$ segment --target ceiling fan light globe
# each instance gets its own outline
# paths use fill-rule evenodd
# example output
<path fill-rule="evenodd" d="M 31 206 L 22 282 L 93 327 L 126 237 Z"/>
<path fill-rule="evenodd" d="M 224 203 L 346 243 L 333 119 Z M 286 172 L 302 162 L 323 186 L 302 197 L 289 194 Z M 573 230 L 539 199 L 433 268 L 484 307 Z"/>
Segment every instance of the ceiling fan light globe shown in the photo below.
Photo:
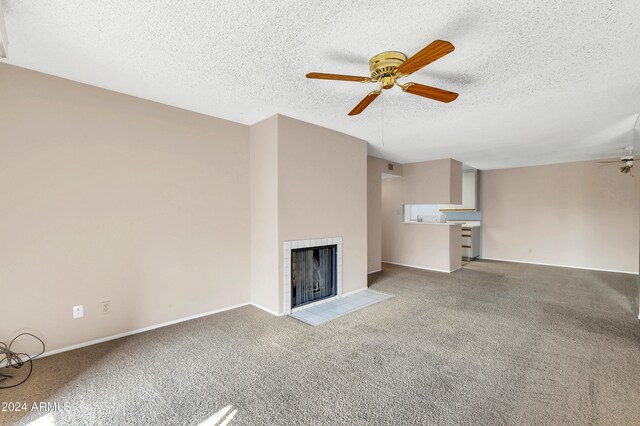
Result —
<path fill-rule="evenodd" d="M 381 79 L 381 85 L 383 89 L 388 89 L 392 88 L 395 84 L 395 77 L 391 76 L 386 76 Z"/>

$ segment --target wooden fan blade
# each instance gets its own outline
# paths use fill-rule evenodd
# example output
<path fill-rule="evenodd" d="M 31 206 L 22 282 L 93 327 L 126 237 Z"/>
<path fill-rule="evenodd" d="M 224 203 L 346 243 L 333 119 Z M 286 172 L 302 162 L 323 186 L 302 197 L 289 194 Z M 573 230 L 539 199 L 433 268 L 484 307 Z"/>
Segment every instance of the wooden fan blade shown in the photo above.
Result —
<path fill-rule="evenodd" d="M 436 40 L 414 55 L 397 68 L 397 74 L 409 75 L 415 72 L 455 50 L 454 46 L 450 42 L 441 40 Z"/>
<path fill-rule="evenodd" d="M 415 83 L 407 83 L 401 86 L 403 91 L 416 95 L 428 98 L 442 102 L 448 103 L 454 100 L 458 97 L 457 93 L 452 92 L 428 86 Z"/>
<path fill-rule="evenodd" d="M 307 74 L 306 77 L 312 79 L 317 79 L 334 80 L 343 81 L 366 82 L 371 82 L 371 78 L 369 77 L 354 76 L 348 75 L 332 74 L 312 72 Z"/>
<path fill-rule="evenodd" d="M 635 161 L 639 159 L 640 159 L 639 157 L 633 157 L 629 156 L 631 157 L 623 157 L 618 159 L 604 160 L 598 161 L 598 163 L 603 164 L 621 163 L 625 163 L 629 161 Z"/>
<path fill-rule="evenodd" d="M 368 94 L 348 115 L 351 116 L 359 114 L 366 108 L 377 98 L 380 93 L 380 90 L 376 90 Z"/>

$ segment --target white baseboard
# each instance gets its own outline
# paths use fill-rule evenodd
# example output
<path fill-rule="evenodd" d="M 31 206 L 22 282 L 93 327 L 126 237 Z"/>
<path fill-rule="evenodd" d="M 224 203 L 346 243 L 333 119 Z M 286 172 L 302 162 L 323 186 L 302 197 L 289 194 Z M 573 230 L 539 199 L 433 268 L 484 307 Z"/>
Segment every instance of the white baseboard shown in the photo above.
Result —
<path fill-rule="evenodd" d="M 375 273 L 380 272 L 383 270 L 381 269 L 376 269 L 378 270 L 369 271 L 368 274 L 372 274 Z"/>
<path fill-rule="evenodd" d="M 252 302 L 249 303 L 249 304 L 266 312 L 276 316 L 282 316 L 283 314 L 278 313 L 274 311 L 264 307 L 256 303 Z"/>
<path fill-rule="evenodd" d="M 199 318 L 230 310 L 249 305 L 251 303 L 244 303 L 211 311 L 182 318 L 162 323 L 125 332 L 73 345 L 68 346 L 43 353 L 38 358 L 49 356 L 101 343 L 113 340 L 156 329 Z"/>
<path fill-rule="evenodd" d="M 419 266 L 413 265 L 394 262 L 386 261 L 383 260 L 382 262 L 394 265 L 401 266 L 409 267 L 418 269 L 432 271 L 436 272 L 451 273 L 456 271 L 462 268 L 461 266 L 452 270 L 444 270 Z"/>
<path fill-rule="evenodd" d="M 518 260 L 507 259 L 486 257 L 482 257 L 481 260 L 487 260 L 500 261 L 514 263 L 519 263 L 536 265 L 560 267 L 577 269 L 597 271 L 619 273 L 630 274 L 634 275 L 638 275 L 638 272 L 634 272 L 618 270 L 597 268 L 584 267 L 571 265 L 557 264 L 538 262 L 534 262 Z"/>

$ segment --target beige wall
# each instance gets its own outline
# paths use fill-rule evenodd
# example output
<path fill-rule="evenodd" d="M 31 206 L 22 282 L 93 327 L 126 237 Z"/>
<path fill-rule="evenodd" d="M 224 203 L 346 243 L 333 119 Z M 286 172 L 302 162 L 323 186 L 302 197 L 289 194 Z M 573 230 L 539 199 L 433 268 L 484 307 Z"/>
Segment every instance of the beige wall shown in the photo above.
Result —
<path fill-rule="evenodd" d="M 462 165 L 459 161 L 448 159 L 406 164 L 402 165 L 402 179 L 385 179 L 383 186 L 383 198 L 392 196 L 404 204 L 460 204 L 462 197 Z M 388 194 L 384 194 L 385 189 Z"/>
<path fill-rule="evenodd" d="M 367 160 L 367 208 L 368 214 L 367 221 L 368 249 L 367 247 L 368 269 L 369 274 L 381 270 L 382 250 L 382 183 L 383 173 L 389 178 L 402 175 L 402 165 L 379 158 L 375 157 L 369 156 Z M 393 171 L 389 170 L 388 164 L 393 164 Z"/>
<path fill-rule="evenodd" d="M 640 145 L 640 113 L 634 128 L 634 150 L 637 152 Z M 640 275 L 639 275 L 635 291 L 635 296 L 634 301 L 636 308 L 636 314 L 640 320 Z M 640 184 L 636 184 L 636 193 L 638 197 L 638 202 L 636 205 L 638 209 L 638 213 L 636 216 L 640 215 Z M 640 269 L 640 249 L 638 252 L 639 259 L 638 260 L 638 266 Z M 638 234 L 640 239 L 640 227 L 639 225 L 639 232 Z M 639 248 L 640 246 L 640 240 L 639 241 Z M 637 173 L 637 169 L 634 173 Z"/>
<path fill-rule="evenodd" d="M 622 174 L 616 165 L 602 167 L 595 161 L 587 161 L 562 164 L 486 171 L 483 175 L 483 236 L 483 258 L 490 258 L 608 270 L 631 272 L 638 272 L 638 178 Z"/>
<path fill-rule="evenodd" d="M 250 131 L 250 171 L 251 207 L 251 302 L 277 313 L 279 300 L 279 285 L 278 204 L 278 115 L 251 126 Z"/>
<path fill-rule="evenodd" d="M 367 287 L 367 142 L 334 131 L 280 115 L 276 115 L 251 127 L 251 151 L 252 281 L 252 302 L 275 313 L 284 313 L 284 241 L 322 238 L 339 236 L 343 238 L 343 293 Z"/>
<path fill-rule="evenodd" d="M 24 329 L 37 330 L 50 350 L 246 302 L 250 293 L 249 259 L 250 253 L 249 216 L 249 127 L 17 68 L 0 64 L 0 285 L 3 307 L 0 335 L 4 341 Z M 84 304 L 85 318 L 72 320 L 72 305 Z M 101 315 L 101 301 L 111 301 L 112 313 Z"/>
<path fill-rule="evenodd" d="M 636 309 L 636 314 L 640 320 L 640 274 L 636 282 L 635 295 L 631 295 L 633 296 Z M 635 185 L 637 188 L 636 193 L 638 196 L 638 202 L 640 203 L 640 184 Z M 638 255 L 639 257 L 638 262 L 638 266 L 640 269 L 640 250 L 639 248 Z M 638 215 L 635 216 L 640 215 L 640 204 L 636 204 L 638 211 Z M 640 226 L 638 234 L 639 238 L 640 238 Z M 640 247 L 640 240 L 638 242 Z M 636 139 L 637 141 L 637 136 Z"/>
<path fill-rule="evenodd" d="M 461 268 L 461 224 L 429 224 L 407 223 L 385 228 L 384 232 L 383 261 L 389 263 L 444 272 L 451 272 Z"/>
<path fill-rule="evenodd" d="M 462 164 L 456 160 L 446 159 L 418 163 L 404 164 L 402 168 L 402 177 L 382 180 L 382 261 L 423 268 L 449 272 L 459 268 L 461 264 L 461 231 L 459 225 L 415 224 L 402 224 L 402 204 L 448 204 L 461 203 L 462 183 Z"/>
<path fill-rule="evenodd" d="M 279 245 L 280 267 L 279 282 L 283 282 L 284 261 L 283 254 L 284 241 L 342 236 L 343 240 L 343 294 L 367 287 L 367 145 L 365 141 L 328 129 L 279 115 L 279 139 L 278 158 L 279 180 Z M 280 284 L 280 312 L 283 311 L 283 286 Z"/>

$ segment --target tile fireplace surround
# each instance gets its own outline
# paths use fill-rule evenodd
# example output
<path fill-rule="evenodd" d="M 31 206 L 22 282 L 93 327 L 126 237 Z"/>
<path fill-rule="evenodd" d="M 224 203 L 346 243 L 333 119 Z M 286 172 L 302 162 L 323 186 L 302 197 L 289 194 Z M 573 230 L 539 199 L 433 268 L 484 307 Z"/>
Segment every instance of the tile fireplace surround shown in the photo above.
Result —
<path fill-rule="evenodd" d="M 342 293 L 342 237 L 331 237 L 329 238 L 323 238 L 299 240 L 288 240 L 284 242 L 284 314 L 287 315 L 291 314 L 291 250 L 293 249 L 333 245 L 337 245 L 336 256 L 336 264 L 337 280 L 336 296 L 328 297 L 317 302 L 329 300 L 336 297 L 341 297 Z"/>

